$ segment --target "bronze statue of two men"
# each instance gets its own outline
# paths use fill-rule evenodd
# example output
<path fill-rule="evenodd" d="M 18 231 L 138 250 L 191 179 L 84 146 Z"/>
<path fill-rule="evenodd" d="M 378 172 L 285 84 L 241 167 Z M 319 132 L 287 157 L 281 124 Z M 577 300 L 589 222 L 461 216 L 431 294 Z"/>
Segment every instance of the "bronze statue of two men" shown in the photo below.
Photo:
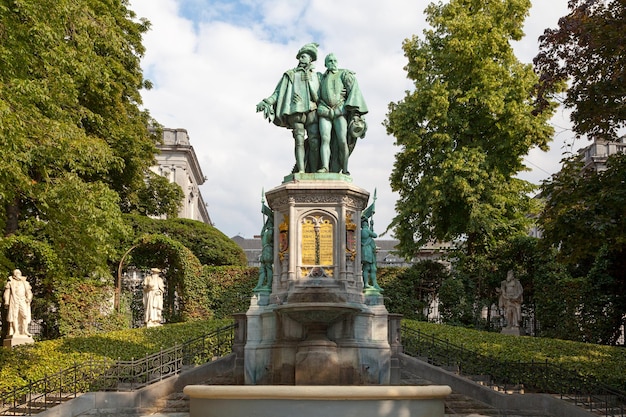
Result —
<path fill-rule="evenodd" d="M 262 100 L 256 107 L 257 112 L 262 111 L 267 119 L 277 125 L 292 130 L 295 146 L 295 173 L 323 173 L 334 172 L 349 175 L 348 161 L 357 140 L 365 136 L 367 126 L 363 117 L 368 111 L 353 71 L 338 68 L 337 59 L 333 53 L 328 54 L 325 59 L 326 72 L 320 73 L 314 70 L 313 64 L 317 59 L 317 43 L 309 43 L 300 48 L 296 56 L 299 62 L 297 67 L 284 72 L 282 77 L 272 95 Z"/>

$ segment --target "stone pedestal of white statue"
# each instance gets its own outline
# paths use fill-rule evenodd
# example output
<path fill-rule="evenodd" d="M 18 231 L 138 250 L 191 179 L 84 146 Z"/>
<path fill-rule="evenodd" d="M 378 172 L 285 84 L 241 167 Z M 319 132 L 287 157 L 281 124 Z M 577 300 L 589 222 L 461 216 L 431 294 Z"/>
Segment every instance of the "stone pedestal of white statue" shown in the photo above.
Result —
<path fill-rule="evenodd" d="M 3 346 L 11 348 L 12 347 L 25 344 L 32 344 L 34 343 L 34 339 L 30 336 L 24 335 L 11 335 L 13 336 L 8 336 L 3 342 Z"/>
<path fill-rule="evenodd" d="M 369 193 L 351 183 L 351 178 L 340 174 L 295 174 L 286 178 L 283 184 L 265 193 L 274 217 L 274 251 L 273 280 L 271 289 L 259 291 L 253 296 L 247 315 L 247 337 L 244 352 L 245 383 L 259 385 L 281 384 L 300 385 L 334 385 L 389 384 L 391 350 L 388 340 L 388 313 L 378 292 L 363 293 L 361 265 L 360 218 L 368 203 Z"/>
<path fill-rule="evenodd" d="M 504 334 L 508 335 L 519 336 L 521 335 L 520 328 L 518 327 L 507 327 L 509 326 L 502 328 L 501 333 Z"/>

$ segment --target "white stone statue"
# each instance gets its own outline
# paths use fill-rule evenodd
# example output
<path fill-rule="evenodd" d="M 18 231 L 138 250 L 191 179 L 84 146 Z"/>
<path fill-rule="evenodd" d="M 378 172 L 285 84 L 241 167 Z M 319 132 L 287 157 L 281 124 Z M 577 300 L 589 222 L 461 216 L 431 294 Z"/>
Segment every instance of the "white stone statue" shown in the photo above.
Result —
<path fill-rule="evenodd" d="M 23 336 L 30 337 L 31 335 L 27 329 L 31 321 L 31 302 L 33 297 L 32 288 L 26 278 L 19 269 L 15 269 L 12 275 L 8 279 L 4 289 L 3 300 L 4 308 L 8 309 L 7 314 L 7 322 L 9 323 L 8 336 L 13 337 Z"/>
<path fill-rule="evenodd" d="M 161 276 L 160 277 L 161 270 L 157 268 L 152 268 L 149 275 L 146 276 L 143 282 L 143 302 L 145 310 L 144 321 L 147 327 L 160 326 L 162 321 L 163 300 L 164 292 L 164 282 Z"/>
<path fill-rule="evenodd" d="M 507 278 L 501 282 L 501 287 L 497 291 L 499 294 L 499 307 L 503 309 L 507 325 L 506 326 L 507 329 L 519 329 L 519 324 L 521 320 L 521 304 L 523 300 L 523 289 L 519 280 L 514 275 L 513 271 L 509 270 L 507 273 Z"/>

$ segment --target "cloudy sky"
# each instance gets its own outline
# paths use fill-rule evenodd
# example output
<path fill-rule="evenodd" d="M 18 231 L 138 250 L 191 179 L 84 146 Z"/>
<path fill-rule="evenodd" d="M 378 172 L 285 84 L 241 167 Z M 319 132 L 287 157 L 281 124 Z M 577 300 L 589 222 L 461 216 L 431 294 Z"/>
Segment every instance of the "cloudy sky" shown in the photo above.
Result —
<path fill-rule="evenodd" d="M 145 76 L 153 82 L 155 88 L 143 92 L 144 105 L 165 128 L 186 128 L 207 180 L 201 190 L 212 220 L 217 228 L 230 237 L 237 235 L 250 238 L 262 228 L 261 192 L 278 186 L 294 165 L 292 132 L 268 123 L 255 109 L 256 103 L 271 94 L 284 70 L 297 66 L 296 53 L 305 43 L 316 42 L 320 45 L 317 69 L 324 72 L 323 57 L 332 51 L 337 55 L 339 67 L 354 70 L 369 108 L 367 136 L 358 143 L 350 161 L 350 170 L 354 184 L 372 193 L 377 190 L 376 231 L 380 234 L 393 219 L 396 197 L 388 185 L 395 154 L 394 138 L 387 135 L 383 126 L 389 103 L 401 100 L 412 85 L 403 69 L 406 63 L 401 47 L 404 39 L 419 34 L 426 28 L 423 12 L 429 1 L 421 0 L 131 0 L 131 9 L 152 22 L 152 30 L 143 37 L 147 50 L 142 65 Z M 556 134 L 550 152 L 532 151 L 525 161 L 532 171 L 522 174 L 523 178 L 539 183 L 558 170 L 563 153 L 587 145 L 573 139 L 567 116 L 560 111 L 553 120 Z M 559 18 L 567 13 L 567 0 L 535 0 L 525 25 L 526 38 L 513 46 L 519 59 L 524 62 L 531 62 L 538 49 L 537 39 L 547 27 L 556 27 Z"/>

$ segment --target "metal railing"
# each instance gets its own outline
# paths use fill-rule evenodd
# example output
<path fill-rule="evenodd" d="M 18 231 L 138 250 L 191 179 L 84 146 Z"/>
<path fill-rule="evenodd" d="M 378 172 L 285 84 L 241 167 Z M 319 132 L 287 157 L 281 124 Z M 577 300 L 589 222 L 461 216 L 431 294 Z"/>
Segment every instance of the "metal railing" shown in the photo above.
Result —
<path fill-rule="evenodd" d="M 132 391 L 146 386 L 178 373 L 186 367 L 190 367 L 209 362 L 232 352 L 232 347 L 235 335 L 236 324 L 232 324 L 186 342 L 141 358 L 128 361 L 105 359 L 90 360 L 70 367 L 31 383 L 0 393 L 0 416 L 20 416 L 36 414 L 88 391 Z"/>
<path fill-rule="evenodd" d="M 534 362 L 502 361 L 478 353 L 423 332 L 403 326 L 401 332 L 403 351 L 410 356 L 427 358 L 428 362 L 437 366 L 450 367 L 460 374 L 499 391 L 508 392 L 527 392 L 551 394 L 585 409 L 603 416 L 626 417 L 626 393 L 602 383 L 590 377 L 586 377 L 553 363 L 546 362 Z"/>

